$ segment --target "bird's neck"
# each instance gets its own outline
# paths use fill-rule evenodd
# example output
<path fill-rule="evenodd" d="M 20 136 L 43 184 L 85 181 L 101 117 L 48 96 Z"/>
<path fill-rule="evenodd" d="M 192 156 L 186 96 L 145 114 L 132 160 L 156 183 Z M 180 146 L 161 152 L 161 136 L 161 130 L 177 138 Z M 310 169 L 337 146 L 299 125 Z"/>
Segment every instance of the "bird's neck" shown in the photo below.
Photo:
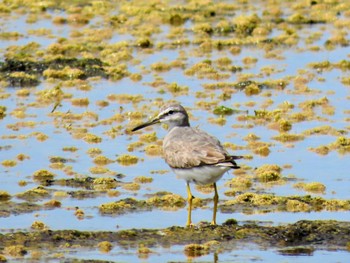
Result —
<path fill-rule="evenodd" d="M 184 120 L 184 121 L 180 123 L 178 122 L 174 123 L 176 122 L 170 122 L 168 123 L 169 129 L 170 130 L 174 128 L 175 127 L 190 127 L 190 124 L 188 120 Z"/>

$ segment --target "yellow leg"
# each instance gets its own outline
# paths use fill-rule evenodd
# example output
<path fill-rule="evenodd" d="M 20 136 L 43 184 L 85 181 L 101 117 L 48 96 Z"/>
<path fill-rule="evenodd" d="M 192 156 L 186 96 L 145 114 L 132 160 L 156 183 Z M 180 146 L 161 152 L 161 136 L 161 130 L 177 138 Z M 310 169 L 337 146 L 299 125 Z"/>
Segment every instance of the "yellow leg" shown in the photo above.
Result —
<path fill-rule="evenodd" d="M 213 197 L 214 203 L 213 214 L 213 218 L 211 223 L 212 225 L 216 225 L 216 218 L 217 208 L 219 197 L 218 195 L 216 183 L 213 184 L 214 188 L 214 199 Z"/>
<path fill-rule="evenodd" d="M 194 197 L 191 192 L 190 186 L 188 182 L 187 184 L 187 188 L 188 202 L 188 214 L 186 226 L 191 226 L 192 223 L 191 218 L 192 205 L 192 201 Z"/>

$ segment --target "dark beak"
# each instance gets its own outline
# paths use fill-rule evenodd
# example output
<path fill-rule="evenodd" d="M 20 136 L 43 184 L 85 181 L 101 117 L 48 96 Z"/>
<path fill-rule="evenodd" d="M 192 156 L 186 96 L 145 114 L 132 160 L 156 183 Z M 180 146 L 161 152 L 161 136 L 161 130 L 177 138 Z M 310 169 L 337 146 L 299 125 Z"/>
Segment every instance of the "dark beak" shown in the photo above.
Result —
<path fill-rule="evenodd" d="M 131 130 L 133 132 L 141 129 L 152 125 L 155 124 L 160 123 L 160 122 L 159 118 L 156 118 L 154 119 L 142 124 L 135 127 Z"/>

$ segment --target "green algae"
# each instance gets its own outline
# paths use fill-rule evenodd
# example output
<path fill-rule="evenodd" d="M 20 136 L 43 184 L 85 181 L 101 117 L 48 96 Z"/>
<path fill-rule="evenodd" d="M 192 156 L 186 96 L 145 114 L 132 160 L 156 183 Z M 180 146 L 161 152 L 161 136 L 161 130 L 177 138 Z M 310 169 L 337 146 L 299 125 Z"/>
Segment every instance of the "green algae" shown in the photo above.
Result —
<path fill-rule="evenodd" d="M 215 115 L 219 115 L 221 116 L 225 115 L 229 116 L 235 113 L 235 110 L 231 108 L 223 106 L 220 106 L 216 107 L 213 111 L 213 112 Z"/>
<path fill-rule="evenodd" d="M 350 208 L 350 200 L 346 200 L 330 199 L 328 200 L 321 197 L 313 197 L 309 195 L 301 196 L 276 196 L 272 194 L 259 194 L 251 192 L 247 192 L 243 194 L 236 195 L 235 199 L 226 201 L 220 206 L 221 212 L 228 212 L 233 210 L 235 211 L 239 210 L 246 211 L 263 211 L 268 212 L 278 211 L 299 212 L 320 211 L 324 210 L 331 211 L 348 211 Z"/>
<path fill-rule="evenodd" d="M 189 244 L 184 247 L 184 252 L 187 257 L 197 257 L 209 254 L 210 251 L 208 246 L 200 244 Z"/>
<path fill-rule="evenodd" d="M 17 165 L 17 161 L 15 160 L 4 160 L 0 163 L 5 167 L 13 167 Z"/>
<path fill-rule="evenodd" d="M 149 183 L 153 182 L 153 178 L 152 177 L 142 176 L 138 176 L 134 178 L 134 181 L 137 183 L 146 184 L 144 183 Z"/>
<path fill-rule="evenodd" d="M 285 143 L 288 142 L 295 142 L 299 141 L 304 140 L 305 137 L 304 136 L 300 134 L 282 133 L 279 135 L 273 136 L 272 139 Z"/>
<path fill-rule="evenodd" d="M 136 164 L 139 160 L 139 158 L 135 156 L 127 154 L 123 154 L 123 155 L 118 156 L 117 161 L 119 163 L 123 165 L 129 166 L 127 165 L 132 165 Z"/>
<path fill-rule="evenodd" d="M 88 133 L 84 136 L 84 140 L 88 143 L 98 143 L 102 142 L 102 138 L 101 137 L 94 134 Z"/>
<path fill-rule="evenodd" d="M 100 178 L 95 178 L 93 181 L 94 188 L 99 190 L 112 189 L 116 188 L 118 185 L 118 183 L 116 179 L 115 178 L 105 177 L 98 177 Z"/>
<path fill-rule="evenodd" d="M 106 203 L 99 206 L 99 210 L 101 214 L 117 214 L 129 212 L 133 211 L 137 211 L 143 209 L 146 205 L 146 201 L 140 201 L 133 198 L 127 198 L 114 202 Z"/>
<path fill-rule="evenodd" d="M 107 77 L 107 73 L 103 67 L 103 63 L 98 59 L 87 59 L 65 58 L 58 58 L 50 60 L 38 61 L 10 59 L 6 59 L 5 62 L 0 62 L 0 78 L 4 78 L 10 86 L 37 86 L 40 82 L 38 76 L 41 75 L 49 77 L 64 79 L 75 79 L 73 78 L 85 79 L 88 77 L 94 77 L 96 76 Z"/>
<path fill-rule="evenodd" d="M 35 203 L 29 202 L 20 202 L 20 203 L 7 200 L 3 200 L 1 201 L 0 202 L 0 208 L 1 212 L 0 213 L 0 217 L 7 217 L 11 215 L 17 215 L 21 214 L 30 213 L 37 211 L 49 209 L 49 207 L 43 206 L 40 205 Z"/>
<path fill-rule="evenodd" d="M 0 202 L 3 201 L 7 201 L 11 199 L 11 195 L 6 191 L 0 191 Z"/>
<path fill-rule="evenodd" d="M 268 182 L 277 181 L 281 179 L 281 174 L 282 168 L 277 165 L 262 165 L 254 171 L 256 175 L 258 180 L 262 182 Z"/>
<path fill-rule="evenodd" d="M 152 207 L 165 208 L 172 208 L 174 209 L 179 208 L 183 208 L 186 204 L 186 203 L 185 199 L 181 196 L 174 194 L 168 193 L 164 193 L 166 194 L 156 194 L 152 197 L 151 197 L 146 201 L 148 205 Z"/>
<path fill-rule="evenodd" d="M 130 182 L 132 183 L 126 183 L 122 185 L 122 188 L 128 191 L 137 191 L 141 189 L 141 188 L 140 184 L 135 182 Z"/>
<path fill-rule="evenodd" d="M 4 248 L 4 254 L 6 254 L 13 257 L 21 257 L 25 256 L 28 252 L 24 245 L 13 245 L 12 246 L 8 246 Z"/>
<path fill-rule="evenodd" d="M 7 108 L 4 106 L 0 105 L 0 119 L 2 119 L 6 116 L 6 112 Z"/>
<path fill-rule="evenodd" d="M 6 51 L 8 57 L 18 58 L 22 56 L 31 60 L 18 60 L 29 66 L 36 56 L 41 56 L 46 60 L 49 56 L 66 57 L 100 57 L 101 65 L 95 65 L 92 70 L 96 75 L 87 75 L 85 68 L 69 63 L 56 68 L 54 64 L 37 71 L 24 71 L 30 81 L 30 76 L 41 82 L 42 72 L 49 69 L 58 74 L 63 69 L 75 69 L 70 74 L 63 74 L 61 78 L 66 79 L 83 79 L 93 76 L 105 77 L 116 80 L 126 77 L 133 78 L 128 70 L 130 63 L 139 63 L 133 57 L 135 51 L 134 46 L 139 46 L 137 51 L 147 55 L 162 49 L 173 49 L 190 44 L 198 52 L 203 52 L 200 56 L 212 59 L 210 66 L 197 74 L 189 75 L 204 78 L 215 79 L 215 83 L 205 83 L 201 85 L 206 89 L 217 90 L 223 94 L 218 99 L 230 99 L 232 94 L 242 89 L 249 95 L 260 94 L 265 97 L 264 88 L 281 89 L 284 85 L 265 86 L 258 82 L 243 83 L 245 82 L 219 84 L 221 78 L 225 79 L 228 75 L 220 73 L 229 73 L 231 78 L 235 72 L 245 71 L 255 63 L 256 58 L 249 57 L 243 61 L 247 63 L 243 68 L 232 64 L 237 62 L 237 57 L 230 59 L 222 58 L 215 61 L 210 52 L 216 52 L 226 48 L 234 55 L 245 52 L 245 47 L 264 48 L 267 56 L 272 56 L 279 53 L 268 52 L 269 49 L 289 48 L 302 40 L 294 25 L 322 23 L 332 26 L 337 24 L 321 17 L 317 20 L 308 13 L 327 5 L 331 12 L 341 9 L 341 3 L 311 3 L 311 7 L 304 7 L 304 3 L 295 3 L 292 14 L 277 4 L 267 4 L 266 9 L 262 11 L 262 15 L 246 15 L 238 16 L 233 13 L 239 10 L 242 3 L 212 3 L 190 2 L 183 6 L 176 5 L 169 7 L 162 3 L 138 6 L 130 2 L 126 3 L 122 2 L 118 3 L 118 15 L 110 15 L 110 10 L 114 10 L 115 3 L 103 3 L 99 1 L 87 2 L 78 1 L 70 3 L 45 1 L 39 5 L 30 2 L 12 3 L 15 9 L 28 9 L 14 11 L 28 15 L 28 21 L 54 10 L 62 10 L 63 14 L 67 11 L 68 17 L 60 17 L 54 11 L 51 17 L 53 23 L 68 24 L 72 27 L 72 32 L 68 39 L 61 38 L 53 45 L 46 49 L 33 48 L 11 53 Z M 316 116 L 309 116 L 306 112 L 286 114 L 286 110 L 280 108 L 276 110 L 266 110 L 266 116 L 261 112 L 254 117 L 254 124 L 261 124 L 260 120 L 268 122 L 272 120 L 275 124 L 280 125 L 277 129 L 282 132 L 291 130 L 293 123 L 308 120 Z M 86 30 L 80 26 L 90 23 L 94 17 L 99 20 L 98 14 L 103 14 L 103 19 L 117 34 L 129 31 L 136 40 L 129 43 L 116 42 L 112 45 L 105 43 L 109 40 L 108 33 L 102 37 L 102 30 Z M 84 187 L 88 191 L 71 191 L 68 195 L 76 198 L 94 197 L 98 195 L 95 191 L 91 191 L 97 178 L 62 180 L 62 186 Z M 222 237 L 212 236 L 213 240 L 225 237 L 235 239 L 239 237 L 250 238 L 254 233 L 259 233 L 255 226 L 243 228 L 235 224 L 240 229 L 227 229 L 221 233 Z M 275 234 L 284 242 L 283 237 L 287 236 L 289 242 L 294 235 L 298 238 L 302 238 L 309 224 L 295 224 L 295 233 L 285 229 L 281 232 L 267 231 L 266 235 Z M 313 206 L 304 200 L 297 200 L 291 199 L 286 202 L 287 211 L 295 212 L 302 211 L 309 211 Z M 162 38 L 163 44 L 157 39 L 156 30 L 162 22 L 167 24 L 173 31 L 173 40 Z M 270 145 L 260 142 L 246 146 L 254 153 L 266 157 L 270 151 Z M 347 140 L 337 139 L 334 143 L 323 147 L 327 152 L 338 149 L 342 152 L 347 148 Z M 115 103 L 137 103 L 143 99 L 129 99 L 124 96 L 98 104 L 107 107 Z M 154 62 L 151 66 L 153 70 L 159 73 L 170 70 L 175 66 L 171 63 Z M 182 85 L 164 86 L 163 92 L 171 92 L 175 95 L 182 94 Z M 60 242 L 69 244 L 71 240 L 54 231 L 50 233 L 57 237 L 53 242 L 56 247 Z M 240 182 L 249 189 L 254 179 L 250 179 L 234 182 L 230 185 L 235 190 Z M 262 182 L 279 180 L 274 172 L 262 176 Z M 339 68 L 347 71 L 347 64 L 345 60 L 338 65 L 333 63 L 323 68 Z M 203 246 L 204 242 L 202 239 L 194 240 L 190 236 L 185 244 L 193 244 Z M 67 98 L 75 105 L 88 106 L 87 101 Z M 210 240 L 208 231 L 216 231 L 215 227 L 202 230 L 203 239 Z M 330 46 L 345 43 L 340 39 L 331 40 L 324 45 Z M 153 153 L 160 148 L 151 145 L 146 148 L 147 155 Z M 324 133 L 314 130 L 307 134 L 302 133 L 303 137 Z M 195 31 L 195 39 L 186 37 L 187 31 Z M 130 238 L 141 235 L 137 229 L 130 232 Z M 82 119 L 76 121 L 72 119 L 82 117 L 77 115 L 72 116 L 71 122 L 73 127 Z M 16 84 L 5 78 L 12 85 L 31 85 L 20 80 Z M 184 233 L 183 229 L 174 227 L 174 235 Z M 83 234 L 72 231 L 71 235 L 78 238 L 84 238 Z M 305 106 L 304 110 L 314 109 L 319 106 L 326 107 L 327 105 Z M 118 117 L 121 123 L 133 116 L 129 115 L 123 118 Z M 340 17 L 334 20 L 341 20 L 346 14 L 338 10 Z M 55 185 L 58 181 L 51 179 L 44 182 Z M 345 134 L 336 134 L 330 131 L 329 135 L 341 136 L 346 139 Z M 11 12 L 9 8 L 4 6 L 1 10 L 7 13 Z M 183 25 L 187 20 L 191 27 L 184 29 Z M 94 157 L 99 166 L 104 164 L 98 160 L 95 152 Z M 221 38 L 228 36 L 228 40 L 216 40 L 217 35 Z M 277 31 L 272 33 L 278 37 L 272 37 L 268 35 L 273 29 Z M 261 203 L 268 202 L 269 197 L 263 197 Z M 205 91 L 207 98 L 213 100 L 212 95 Z M 309 223 L 315 228 L 319 227 L 319 223 Z M 152 20 L 156 21 L 157 28 L 153 29 Z M 219 123 L 224 123 L 224 119 L 213 119 Z M 191 65 L 186 62 L 182 65 L 191 69 Z M 10 73 L 15 77 L 19 69 Z M 95 186 L 104 185 L 102 177 L 100 183 Z M 35 35 L 39 34 L 38 30 L 34 32 L 28 32 Z M 341 207 L 347 204 L 333 203 Z M 186 56 L 198 55 L 189 52 Z M 138 80 L 143 73 L 138 75 L 134 78 Z M 273 96 L 277 94 L 273 91 L 268 96 Z M 104 169 L 102 173 L 109 173 L 108 169 Z M 102 242 L 106 239 L 102 238 L 95 239 Z M 52 95 L 53 100 L 56 104 L 56 96 Z M 230 231 L 235 232 L 234 237 L 230 235 Z M 28 91 L 22 94 L 29 97 Z M 209 105 L 206 110 L 215 108 Z M 23 37 L 15 34 L 13 38 Z M 145 243 L 152 242 L 152 240 L 144 240 Z M 89 237 L 93 239 L 95 237 L 92 233 Z M 279 36 L 279 31 L 286 31 Z M 127 231 L 123 235 L 128 238 Z M 250 8 L 245 2 L 245 8 Z M 262 77 L 257 75 L 253 79 Z M 265 110 L 265 103 L 261 108 Z M 105 39 L 100 42 L 96 39 Z M 131 148 L 141 147 L 135 145 Z M 261 107 L 257 102 L 256 107 Z M 108 123 L 113 123 L 112 118 Z M 149 231 L 144 231 L 146 236 Z M 183 243 L 183 238 L 178 240 Z M 293 14 L 297 9 L 297 15 Z M 75 45 L 74 41 L 80 42 Z M 333 18 L 333 14 L 328 17 Z M 221 113 L 217 115 L 227 115 Z"/>
<path fill-rule="evenodd" d="M 38 186 L 38 187 L 30 189 L 26 191 L 16 194 L 16 197 L 22 199 L 29 201 L 36 201 L 45 199 L 51 196 L 48 190 L 41 186 Z"/>
<path fill-rule="evenodd" d="M 34 180 L 42 181 L 51 180 L 57 175 L 47 170 L 43 169 L 37 171 L 36 171 L 35 171 L 33 175 Z"/>
<path fill-rule="evenodd" d="M 327 145 L 321 145 L 317 147 L 312 147 L 308 149 L 310 150 L 321 155 L 325 155 L 327 154 L 331 151 L 336 151 L 341 154 L 346 154 L 350 153 L 350 139 L 346 137 L 342 136 L 339 136 L 335 141 Z M 339 133 L 339 132 L 340 131 L 336 132 Z"/>
<path fill-rule="evenodd" d="M 65 179 L 57 179 L 51 180 L 47 183 L 50 185 L 55 185 L 71 187 L 78 188 L 93 189 L 95 184 L 106 184 L 104 183 L 115 185 L 116 187 L 117 180 L 113 178 L 98 178 L 86 176 L 82 176 L 84 177 L 69 178 Z"/>
<path fill-rule="evenodd" d="M 119 201 L 102 204 L 98 207 L 101 214 L 118 214 L 130 212 L 134 212 L 146 210 L 150 210 L 156 208 L 167 210 L 174 210 L 182 208 L 187 204 L 184 198 L 178 195 L 173 194 L 169 193 L 158 193 L 145 200 L 138 200 L 134 198 L 127 198 L 119 200 Z"/>
<path fill-rule="evenodd" d="M 113 245 L 108 241 L 102 241 L 96 245 L 98 246 L 98 247 L 101 252 L 106 253 L 110 252 L 113 248 Z"/>
<path fill-rule="evenodd" d="M 43 223 L 44 222 L 38 221 L 34 221 L 31 226 L 31 229 L 35 230 L 39 230 L 41 231 L 49 228 L 48 227 L 48 226 Z"/>
<path fill-rule="evenodd" d="M 308 192 L 317 193 L 324 193 L 326 189 L 326 186 L 323 184 L 318 182 L 314 182 L 306 183 L 301 182 L 294 184 L 293 188 L 294 187 L 300 189 L 302 189 Z"/>
<path fill-rule="evenodd" d="M 238 241 L 239 239 L 240 244 L 247 242 L 253 242 L 261 245 L 282 248 L 289 246 L 313 246 L 315 249 L 320 248 L 331 248 L 346 249 L 349 242 L 350 229 L 349 222 L 330 221 L 323 221 L 319 220 L 313 221 L 302 220 L 292 224 L 277 226 L 262 226 L 254 223 L 250 224 L 238 225 L 228 220 L 224 224 L 216 226 L 210 226 L 208 223 L 201 226 L 191 228 L 179 227 L 173 227 L 162 229 L 133 229 L 110 232 L 104 231 L 48 230 L 28 232 L 17 232 L 0 235 L 1 248 L 12 246 L 13 242 L 21 246 L 26 245 L 26 249 L 44 248 L 50 248 L 62 245 L 67 244 L 83 247 L 96 247 L 99 243 L 104 242 L 116 243 L 121 246 L 138 248 L 142 244 L 147 244 L 147 246 L 168 245 L 187 245 L 188 251 L 193 251 L 196 246 L 190 244 L 203 244 L 200 246 L 206 246 L 199 249 L 204 251 L 213 246 L 227 250 L 231 250 L 235 249 L 235 245 L 231 246 L 229 242 Z"/>

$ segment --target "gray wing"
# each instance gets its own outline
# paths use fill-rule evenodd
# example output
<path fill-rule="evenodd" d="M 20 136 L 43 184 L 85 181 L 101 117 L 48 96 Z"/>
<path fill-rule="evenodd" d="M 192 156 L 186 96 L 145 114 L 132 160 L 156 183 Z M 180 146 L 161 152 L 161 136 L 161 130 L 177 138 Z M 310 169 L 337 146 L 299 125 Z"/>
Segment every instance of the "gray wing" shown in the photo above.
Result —
<path fill-rule="evenodd" d="M 168 133 L 163 142 L 163 153 L 165 160 L 168 164 L 170 166 L 174 168 L 189 168 L 195 166 L 199 166 L 207 164 L 214 164 L 221 163 L 226 161 L 229 162 L 233 161 L 232 157 L 228 155 L 227 151 L 222 146 L 218 140 L 214 137 L 199 129 L 188 127 L 175 127 Z"/>

